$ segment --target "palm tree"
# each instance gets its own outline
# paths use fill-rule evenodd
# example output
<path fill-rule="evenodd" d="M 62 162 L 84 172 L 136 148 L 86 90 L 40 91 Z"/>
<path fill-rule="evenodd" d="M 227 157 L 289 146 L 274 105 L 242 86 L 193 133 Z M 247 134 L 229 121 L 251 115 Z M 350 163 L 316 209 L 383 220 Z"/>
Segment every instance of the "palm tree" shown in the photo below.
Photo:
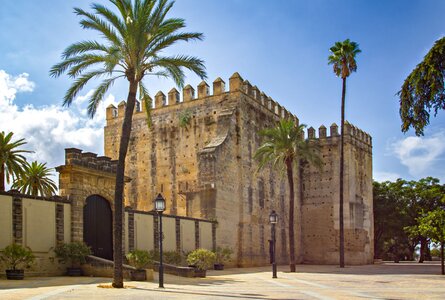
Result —
<path fill-rule="evenodd" d="M 6 133 L 2 131 L 0 134 L 0 191 L 5 191 L 5 177 L 6 179 L 6 183 L 10 184 L 10 179 L 14 179 L 19 177 L 23 172 L 23 165 L 25 164 L 26 160 L 23 154 L 26 153 L 30 153 L 31 151 L 17 149 L 26 143 L 24 139 L 20 139 L 16 141 L 12 141 L 13 132 Z"/>
<path fill-rule="evenodd" d="M 120 141 L 114 201 L 114 272 L 113 287 L 123 288 L 123 281 L 122 262 L 123 258 L 122 247 L 123 203 L 123 197 L 125 162 L 131 130 L 132 118 L 138 90 L 149 117 L 151 105 L 151 100 L 142 80 L 152 75 L 172 78 L 178 86 L 182 87 L 184 82 L 184 68 L 189 69 L 203 79 L 206 77 L 204 62 L 198 58 L 184 55 L 165 56 L 166 49 L 180 41 L 202 40 L 202 33 L 189 33 L 180 31 L 185 27 L 185 20 L 178 18 L 166 18 L 174 3 L 167 0 L 110 0 L 114 9 L 108 8 L 100 4 L 92 4 L 93 13 L 78 8 L 74 9 L 76 14 L 82 17 L 80 23 L 83 28 L 95 30 L 105 39 L 103 43 L 96 41 L 84 41 L 73 44 L 66 48 L 62 55 L 62 62 L 53 66 L 50 72 L 51 76 L 57 77 L 66 72 L 69 76 L 75 80 L 64 97 L 64 105 L 69 106 L 85 85 L 93 79 L 105 78 L 96 89 L 89 100 L 88 112 L 90 116 L 94 115 L 99 104 L 108 90 L 118 78 L 124 78 L 128 80 L 129 88 Z"/>
<path fill-rule="evenodd" d="M 340 191 L 339 212 L 340 234 L 340 267 L 344 268 L 344 218 L 343 214 L 344 198 L 344 156 L 344 138 L 345 116 L 345 106 L 346 84 L 346 80 L 352 72 L 356 72 L 357 66 L 355 58 L 357 54 L 361 52 L 358 44 L 347 39 L 342 42 L 336 42 L 334 46 L 330 48 L 331 55 L 328 58 L 328 64 L 332 64 L 334 72 L 337 76 L 342 78 L 342 88 L 341 111 L 341 132 L 340 155 Z"/>
<path fill-rule="evenodd" d="M 402 132 L 407 132 L 412 125 L 417 136 L 423 135 L 424 127 L 429 124 L 430 111 L 433 109 L 436 116 L 439 110 L 445 109 L 445 87 L 444 83 L 445 65 L 445 36 L 435 42 L 433 46 L 424 58 L 408 76 L 405 80 L 398 94 L 400 98 L 400 116 L 402 120 Z"/>
<path fill-rule="evenodd" d="M 303 124 L 297 127 L 292 120 L 279 120 L 277 127 L 264 129 L 259 134 L 265 139 L 253 157 L 259 162 L 259 169 L 264 168 L 267 164 L 271 163 L 273 167 L 277 169 L 286 170 L 289 187 L 289 244 L 290 272 L 296 272 L 295 246 L 294 225 L 294 203 L 295 203 L 293 166 L 301 161 L 307 161 L 316 165 L 320 165 L 320 159 L 317 154 L 315 145 L 304 140 L 302 131 L 306 126 Z"/>
<path fill-rule="evenodd" d="M 51 174 L 51 168 L 47 168 L 45 163 L 39 163 L 35 161 L 30 164 L 26 162 L 23 169 L 23 174 L 14 181 L 12 188 L 20 190 L 23 193 L 28 194 L 34 196 L 43 196 L 48 197 L 52 196 L 56 193 L 57 187 L 54 181 L 50 178 Z"/>

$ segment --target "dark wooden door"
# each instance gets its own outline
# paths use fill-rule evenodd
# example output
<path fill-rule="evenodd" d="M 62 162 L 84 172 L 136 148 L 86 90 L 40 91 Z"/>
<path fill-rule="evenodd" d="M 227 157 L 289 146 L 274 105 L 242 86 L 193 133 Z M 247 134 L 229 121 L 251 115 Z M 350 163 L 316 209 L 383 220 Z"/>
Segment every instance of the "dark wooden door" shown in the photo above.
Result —
<path fill-rule="evenodd" d="M 84 218 L 83 231 L 84 241 L 91 249 L 94 255 L 103 258 L 111 260 L 113 259 L 112 232 L 112 213 L 109 202 L 105 199 L 97 195 L 92 195 L 87 198 L 84 208 L 84 213 L 83 220 Z"/>

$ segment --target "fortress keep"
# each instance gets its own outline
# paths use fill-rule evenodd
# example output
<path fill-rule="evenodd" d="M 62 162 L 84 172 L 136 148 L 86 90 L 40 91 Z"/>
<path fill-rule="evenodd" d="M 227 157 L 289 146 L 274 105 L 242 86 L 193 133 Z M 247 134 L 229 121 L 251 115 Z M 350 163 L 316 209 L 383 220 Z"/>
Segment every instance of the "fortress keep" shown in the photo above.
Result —
<path fill-rule="evenodd" d="M 167 200 L 167 214 L 218 221 L 216 232 L 216 246 L 231 246 L 235 251 L 234 264 L 240 266 L 268 265 L 268 242 L 270 238 L 269 213 L 275 209 L 280 216 L 277 231 L 277 252 L 281 262 L 287 262 L 288 198 L 287 178 L 271 168 L 256 172 L 258 166 L 253 156 L 260 143 L 259 130 L 273 126 L 280 118 L 290 118 L 299 123 L 298 118 L 236 73 L 230 77 L 228 91 L 222 78 L 217 78 L 213 83 L 213 94 L 205 81 L 197 86 L 197 97 L 193 87 L 186 85 L 182 92 L 182 102 L 179 92 L 173 88 L 166 95 L 160 91 L 155 95 L 154 106 L 151 112 L 152 127 L 148 129 L 144 107 L 137 104 L 133 119 L 132 130 L 126 164 L 126 176 L 132 179 L 125 185 L 125 204 L 135 210 L 148 211 L 153 209 L 153 199 L 161 192 Z M 328 131 L 324 125 L 319 127 L 317 136 L 314 128 L 309 127 L 307 138 L 320 146 L 324 167 L 320 170 L 307 165 L 295 169 L 296 255 L 300 263 L 338 264 L 339 224 L 338 220 L 339 190 L 339 137 L 337 124 L 332 124 Z M 372 153 L 372 141 L 369 135 L 348 123 L 345 129 L 345 256 L 347 264 L 364 264 L 373 262 Z M 107 121 L 105 129 L 105 156 L 117 160 L 120 134 L 126 103 L 122 101 L 117 108 L 111 105 L 107 109 Z"/>

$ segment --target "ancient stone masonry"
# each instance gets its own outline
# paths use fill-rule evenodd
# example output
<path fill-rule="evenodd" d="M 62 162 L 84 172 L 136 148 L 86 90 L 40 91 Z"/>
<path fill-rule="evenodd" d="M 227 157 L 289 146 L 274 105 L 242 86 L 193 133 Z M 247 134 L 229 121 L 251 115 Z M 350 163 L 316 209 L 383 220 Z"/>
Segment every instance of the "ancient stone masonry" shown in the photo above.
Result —
<path fill-rule="evenodd" d="M 114 198 L 115 174 L 116 173 L 117 161 L 112 161 L 110 158 L 102 156 L 98 157 L 96 154 L 88 152 L 83 153 L 81 149 L 69 148 L 65 150 L 65 165 L 55 168 L 59 173 L 59 189 L 60 195 L 67 196 L 72 203 L 71 216 L 71 223 L 72 227 L 71 234 L 74 241 L 83 241 L 83 208 L 87 197 L 91 195 L 100 195 L 112 203 Z M 127 182 L 131 179 L 126 178 Z"/>
<path fill-rule="evenodd" d="M 322 125 L 318 131 L 318 138 L 316 138 L 315 131 L 312 127 L 308 129 L 308 138 L 313 142 L 318 144 L 323 161 L 323 166 L 321 170 L 305 165 L 303 169 L 302 180 L 302 245 L 312 245 L 303 249 L 304 262 L 313 263 L 333 263 L 338 260 L 339 226 L 338 218 L 339 212 L 339 174 L 340 138 L 338 127 L 335 123 L 330 126 L 330 135 L 327 135 L 326 127 Z M 372 263 L 373 228 L 372 199 L 372 151 L 371 136 L 346 122 L 345 127 L 345 195 L 344 202 L 345 246 L 347 253 L 347 262 L 353 264 Z"/>
<path fill-rule="evenodd" d="M 153 199 L 161 192 L 167 200 L 167 213 L 175 215 L 218 220 L 218 226 L 215 230 L 216 246 L 231 246 L 235 251 L 235 264 L 241 266 L 268 264 L 268 258 L 265 254 L 270 234 L 268 216 L 272 208 L 278 212 L 280 219 L 277 230 L 279 262 L 287 262 L 287 237 L 288 187 L 286 179 L 278 172 L 270 168 L 257 172 L 258 165 L 253 156 L 261 141 L 258 133 L 261 129 L 273 126 L 281 118 L 292 119 L 298 124 L 299 119 L 255 86 L 236 73 L 230 77 L 228 91 L 223 80 L 218 77 L 213 83 L 213 94 L 205 81 L 197 86 L 197 98 L 193 86 L 186 85 L 182 92 L 182 99 L 177 89 L 171 89 L 166 96 L 162 91 L 155 95 L 154 106 L 151 111 L 152 127 L 147 127 L 145 108 L 139 104 L 135 109 L 126 166 L 126 174 L 131 180 L 125 186 L 125 203 L 135 209 L 147 211 L 153 209 Z M 325 166 L 321 170 L 308 166 L 302 166 L 300 172 L 295 172 L 296 225 L 297 256 L 300 262 L 333 263 L 338 262 L 338 201 L 339 139 L 337 126 L 333 123 L 328 136 L 326 127 L 320 126 L 318 139 L 313 128 L 308 128 L 308 138 L 319 145 Z M 345 199 L 347 262 L 360 264 L 372 262 L 373 221 L 372 216 L 372 157 L 370 136 L 348 123 L 346 130 L 346 195 Z M 105 155 L 117 160 L 122 122 L 126 103 L 121 101 L 117 108 L 111 104 L 107 109 L 107 123 L 105 129 Z M 72 159 L 84 164 L 87 159 L 74 152 Z"/>

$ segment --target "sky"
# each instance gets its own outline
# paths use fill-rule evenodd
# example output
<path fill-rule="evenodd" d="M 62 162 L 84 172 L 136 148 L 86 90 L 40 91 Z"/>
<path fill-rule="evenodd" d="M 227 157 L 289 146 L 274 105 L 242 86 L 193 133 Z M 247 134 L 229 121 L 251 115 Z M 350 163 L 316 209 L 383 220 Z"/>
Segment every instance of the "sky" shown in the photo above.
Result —
<path fill-rule="evenodd" d="M 439 112 L 426 129 L 423 137 L 416 137 L 411 129 L 406 135 L 400 131 L 399 102 L 396 94 L 407 76 L 437 40 L 445 35 L 445 24 L 443 16 L 445 1 L 439 0 L 420 1 L 412 0 L 373 1 L 285 0 L 267 1 L 259 0 L 177 0 L 169 16 L 185 18 L 188 31 L 202 32 L 206 38 L 202 41 L 175 45 L 166 54 L 188 54 L 205 59 L 209 86 L 219 76 L 228 83 L 229 76 L 236 72 L 296 115 L 302 123 L 315 128 L 340 122 L 341 79 L 336 77 L 327 62 L 330 47 L 336 42 L 348 38 L 358 43 L 362 52 L 357 57 L 358 70 L 347 79 L 346 119 L 373 137 L 373 178 L 378 181 L 402 179 L 415 180 L 428 176 L 436 177 L 445 183 L 445 111 Z M 34 151 L 28 159 L 47 163 L 50 168 L 64 164 L 64 148 L 75 147 L 103 155 L 103 128 L 105 124 L 105 107 L 112 103 L 116 104 L 126 98 L 129 83 L 122 81 L 112 87 L 94 118 L 90 119 L 86 113 L 87 100 L 96 84 L 87 85 L 70 107 L 62 107 L 62 99 L 71 82 L 66 76 L 51 79 L 49 72 L 51 66 L 60 61 L 60 55 L 68 45 L 82 40 L 101 39 L 95 32 L 82 29 L 79 24 L 80 18 L 73 13 L 73 7 L 90 8 L 92 0 L 37 1 L 15 0 L 2 0 L 0 8 L 0 131 L 13 131 L 16 138 L 26 138 L 26 148 Z M 166 94 L 175 85 L 171 80 L 151 78 L 146 83 L 152 96 L 161 90 Z M 201 80 L 195 75 L 187 73 L 186 83 L 196 86 Z M 96 0 L 95 2 L 109 5 L 108 1 Z"/>

